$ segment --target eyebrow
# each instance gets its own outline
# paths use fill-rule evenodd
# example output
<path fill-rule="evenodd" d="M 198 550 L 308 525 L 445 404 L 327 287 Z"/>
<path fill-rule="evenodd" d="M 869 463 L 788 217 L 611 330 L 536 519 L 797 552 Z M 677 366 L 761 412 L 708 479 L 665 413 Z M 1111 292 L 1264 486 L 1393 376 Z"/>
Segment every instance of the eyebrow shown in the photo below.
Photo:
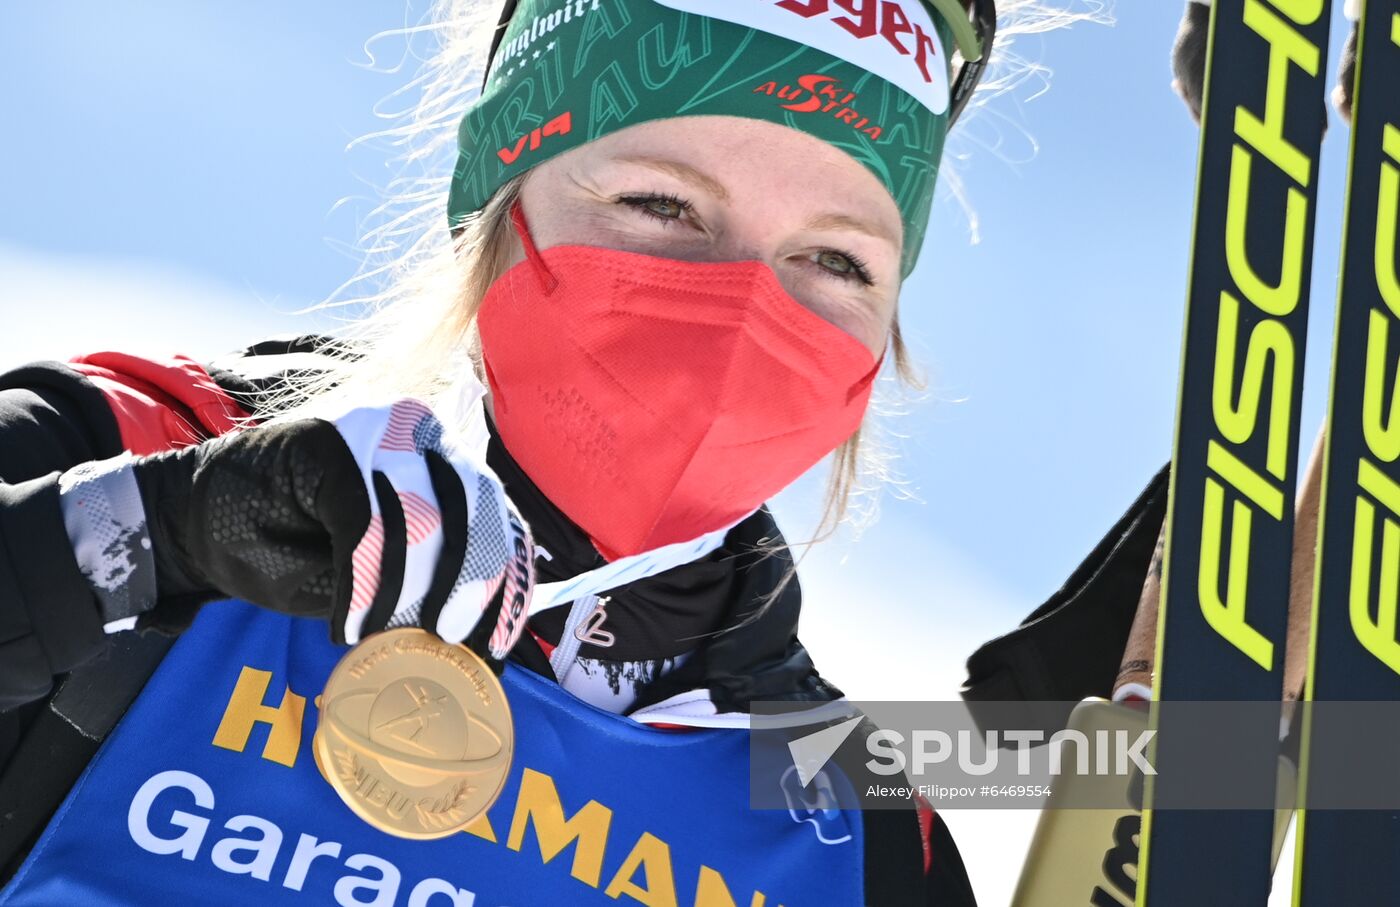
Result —
<path fill-rule="evenodd" d="M 721 200 L 728 201 L 730 197 L 725 186 L 711 176 L 687 164 L 667 159 L 643 156 L 619 157 L 620 162 L 643 166 L 672 176 L 702 189 Z"/>
<path fill-rule="evenodd" d="M 863 233 L 874 238 L 884 240 L 896 246 L 900 244 L 900 238 L 882 226 L 844 214 L 832 212 L 815 216 L 807 221 L 806 228 L 812 230 L 845 230 Z"/>
<path fill-rule="evenodd" d="M 721 200 L 729 201 L 730 197 L 726 187 L 712 176 L 687 164 L 670 159 L 645 156 L 618 157 L 619 162 L 642 166 L 670 175 L 682 181 L 699 187 Z M 810 230 L 848 230 L 886 241 L 897 247 L 900 243 L 900 236 L 880 226 L 842 213 L 829 212 L 815 216 L 808 220 L 806 228 Z"/>

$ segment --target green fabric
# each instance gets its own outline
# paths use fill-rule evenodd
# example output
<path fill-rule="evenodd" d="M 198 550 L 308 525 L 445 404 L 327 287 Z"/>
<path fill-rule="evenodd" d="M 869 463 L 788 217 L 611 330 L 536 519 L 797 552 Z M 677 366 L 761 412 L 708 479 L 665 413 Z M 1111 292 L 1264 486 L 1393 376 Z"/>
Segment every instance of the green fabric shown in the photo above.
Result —
<path fill-rule="evenodd" d="M 912 271 L 926 230 L 947 124 L 947 113 L 936 114 L 895 84 L 825 52 L 767 32 L 707 16 L 681 12 L 650 0 L 522 0 L 500 45 L 485 90 L 460 123 L 458 160 L 449 195 L 449 225 L 481 209 L 502 183 L 555 156 L 611 132 L 646 121 L 685 116 L 723 115 L 748 117 L 788 126 L 829 142 L 869 169 L 888 190 L 900 210 L 905 229 L 902 275 Z M 950 30 L 941 16 L 932 14 L 943 47 L 951 47 Z M 930 62 L 947 71 L 947 58 Z"/>

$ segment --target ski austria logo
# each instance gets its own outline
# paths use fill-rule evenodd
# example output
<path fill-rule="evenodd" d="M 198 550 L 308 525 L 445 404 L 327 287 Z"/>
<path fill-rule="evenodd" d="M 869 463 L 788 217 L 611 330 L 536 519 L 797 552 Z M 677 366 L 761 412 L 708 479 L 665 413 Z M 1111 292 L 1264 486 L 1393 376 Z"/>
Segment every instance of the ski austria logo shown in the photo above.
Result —
<path fill-rule="evenodd" d="M 948 110 L 947 58 L 930 15 L 919 0 L 869 0 L 859 5 L 859 12 L 846 12 L 845 8 L 856 4 L 834 4 L 826 0 L 654 0 L 665 7 L 739 24 L 803 44 L 847 61 L 899 87 L 937 116 Z"/>
<path fill-rule="evenodd" d="M 840 121 L 847 123 L 873 140 L 878 140 L 883 131 L 882 125 L 871 123 L 870 119 L 860 114 L 853 105 L 857 98 L 856 94 L 843 89 L 840 81 L 830 76 L 818 74 L 806 74 L 797 79 L 798 86 L 784 85 L 780 87 L 776 81 L 766 82 L 753 89 L 753 93 L 764 93 L 789 102 L 781 105 L 785 109 L 802 113 L 826 113 Z"/>

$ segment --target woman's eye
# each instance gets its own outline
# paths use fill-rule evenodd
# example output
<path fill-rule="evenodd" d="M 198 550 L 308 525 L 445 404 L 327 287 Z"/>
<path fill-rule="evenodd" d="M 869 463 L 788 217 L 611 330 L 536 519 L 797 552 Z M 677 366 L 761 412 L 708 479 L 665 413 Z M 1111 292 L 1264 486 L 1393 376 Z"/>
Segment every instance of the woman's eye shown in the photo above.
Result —
<path fill-rule="evenodd" d="M 691 206 L 687 201 L 671 195 L 646 195 L 625 197 L 618 200 L 622 203 L 639 210 L 646 215 L 662 221 L 679 221 L 690 211 Z"/>
<path fill-rule="evenodd" d="M 827 250 L 817 253 L 817 262 L 825 268 L 834 272 L 842 274 L 849 274 L 855 271 L 854 266 L 850 259 L 839 253 Z"/>
<path fill-rule="evenodd" d="M 663 198 L 654 198 L 647 201 L 645 206 L 648 211 L 656 215 L 670 219 L 676 219 L 682 216 L 685 210 L 681 204 L 675 200 Z"/>
<path fill-rule="evenodd" d="M 811 259 L 830 275 L 839 279 L 856 279 L 867 285 L 874 284 L 864 263 L 850 255 L 832 250 L 824 250 L 814 254 Z"/>

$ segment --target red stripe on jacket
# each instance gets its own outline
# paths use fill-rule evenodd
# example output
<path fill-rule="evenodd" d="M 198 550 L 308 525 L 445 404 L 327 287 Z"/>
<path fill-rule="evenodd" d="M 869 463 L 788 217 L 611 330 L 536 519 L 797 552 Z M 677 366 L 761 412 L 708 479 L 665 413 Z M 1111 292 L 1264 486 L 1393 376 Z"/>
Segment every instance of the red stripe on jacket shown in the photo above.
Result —
<path fill-rule="evenodd" d="M 81 355 L 69 360 L 69 366 L 83 375 L 102 392 L 116 418 L 124 447 L 136 455 L 144 455 L 186 446 L 233 429 L 249 415 L 213 379 L 205 369 L 189 357 L 177 355 L 162 359 L 146 358 L 118 352 L 107 351 Z"/>

